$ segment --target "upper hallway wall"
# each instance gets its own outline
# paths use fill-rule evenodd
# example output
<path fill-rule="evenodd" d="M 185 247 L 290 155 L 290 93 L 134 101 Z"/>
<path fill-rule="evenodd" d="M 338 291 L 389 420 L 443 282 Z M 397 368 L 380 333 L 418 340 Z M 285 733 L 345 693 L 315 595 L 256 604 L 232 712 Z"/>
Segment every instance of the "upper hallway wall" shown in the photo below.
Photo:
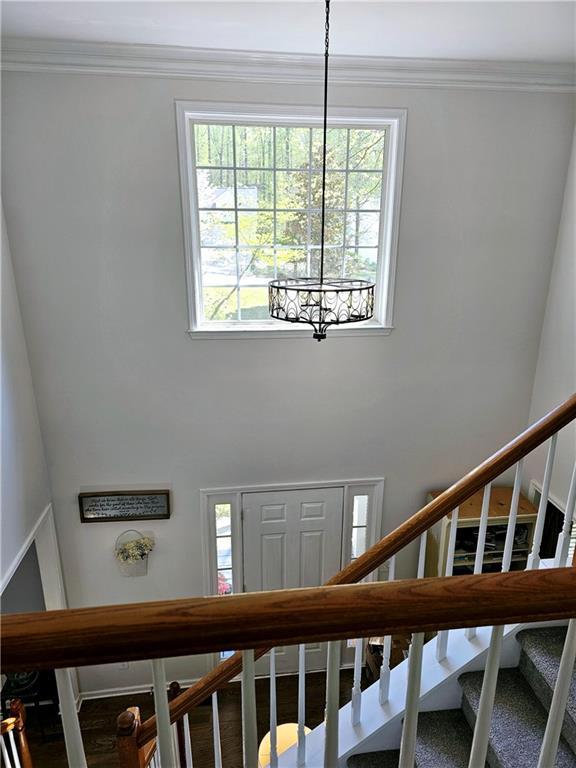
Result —
<path fill-rule="evenodd" d="M 2 429 L 1 509 L 2 513 L 1 585 L 5 585 L 15 566 L 16 562 L 22 554 L 21 550 L 38 519 L 50 501 L 50 488 L 26 344 L 20 311 L 4 217 L 2 212 L 2 274 L 1 285 L 2 371 L 1 375 Z"/>
<path fill-rule="evenodd" d="M 390 531 L 422 505 L 427 489 L 451 483 L 526 426 L 573 129 L 571 95 L 498 91 L 333 86 L 330 103 L 353 106 L 405 107 L 409 111 L 395 307 L 395 329 L 389 337 L 330 338 L 321 345 L 310 339 L 202 341 L 188 338 L 184 259 L 174 106 L 175 99 L 271 103 L 320 104 L 320 86 L 229 83 L 114 76 L 7 72 L 3 84 L 3 167 L 7 218 L 49 464 L 69 606 L 183 597 L 204 592 L 204 559 L 199 489 L 222 486 L 386 476 L 383 532 Z M 81 525 L 76 494 L 86 487 L 140 487 L 148 485 L 172 488 L 173 518 L 147 525 L 158 537 L 146 578 L 122 579 L 113 560 L 113 544 L 126 524 Z M 82 670 L 83 690 L 139 683 L 148 673 L 131 670 Z M 205 671 L 201 662 L 167 674 L 187 679 Z M 399 573 L 407 573 L 413 563 L 408 558 Z"/>
<path fill-rule="evenodd" d="M 536 420 L 576 391 L 576 198 L 575 194 L 576 178 L 576 137 L 575 133 L 566 185 L 561 221 L 559 228 L 542 332 L 530 409 L 530 421 Z M 576 424 L 572 423 L 560 433 L 551 486 L 551 494 L 564 504 L 567 498 L 571 475 L 576 457 Z M 547 451 L 543 448 L 533 454 L 527 464 L 526 480 L 534 478 L 541 481 Z"/>

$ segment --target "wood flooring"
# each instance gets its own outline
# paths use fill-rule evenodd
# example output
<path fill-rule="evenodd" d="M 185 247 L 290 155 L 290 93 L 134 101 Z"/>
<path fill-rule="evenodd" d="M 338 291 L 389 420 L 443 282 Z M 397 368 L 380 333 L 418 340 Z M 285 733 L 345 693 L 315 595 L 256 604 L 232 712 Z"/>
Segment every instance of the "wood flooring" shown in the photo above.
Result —
<path fill-rule="evenodd" d="M 152 693 L 84 701 L 79 716 L 89 768 L 119 768 L 115 742 L 116 718 L 128 706 L 139 706 L 143 721 L 154 713 Z M 242 768 L 241 711 L 241 697 L 240 682 L 229 684 L 219 692 L 219 711 L 223 764 L 225 768 Z M 53 719 L 52 735 L 42 741 L 31 711 L 28 723 L 28 735 L 35 768 L 67 768 L 64 743 L 57 717 Z M 214 768 L 214 762 L 211 706 L 209 702 L 189 713 L 194 768 Z M 306 725 L 312 729 L 323 721 L 325 704 L 325 673 L 319 672 L 306 675 Z M 297 675 L 277 677 L 277 724 L 297 722 Z M 256 679 L 256 690 L 259 742 L 269 730 L 269 679 Z M 391 668 L 401 662 L 407 653 L 410 636 L 394 636 L 392 645 Z M 342 669 L 340 676 L 340 707 L 350 700 L 353 674 L 351 669 Z M 369 680 L 364 676 L 362 688 L 377 677 L 378 669 L 374 669 Z"/>
<path fill-rule="evenodd" d="M 143 720 L 153 714 L 153 694 L 133 694 L 126 696 L 84 701 L 79 716 L 89 768 L 119 768 L 115 743 L 115 725 L 118 714 L 129 706 L 139 706 Z M 239 683 L 231 683 L 219 693 L 219 709 L 223 762 L 225 768 L 242 768 L 241 715 L 241 695 Z M 214 768 L 211 706 L 202 705 L 190 713 L 190 722 L 194 768 Z M 63 738 L 55 733 L 45 741 L 41 740 L 31 712 L 29 719 L 28 735 L 35 768 L 67 768 Z M 312 728 L 321 723 L 324 717 L 325 695 L 325 673 L 309 673 L 306 678 L 306 724 Z M 297 676 L 292 676 L 277 677 L 278 723 L 297 722 Z M 258 707 L 258 737 L 259 741 L 269 730 L 269 679 L 260 679 L 255 682 Z M 340 706 L 349 701 L 352 684 L 352 670 L 342 670 L 340 682 Z"/>

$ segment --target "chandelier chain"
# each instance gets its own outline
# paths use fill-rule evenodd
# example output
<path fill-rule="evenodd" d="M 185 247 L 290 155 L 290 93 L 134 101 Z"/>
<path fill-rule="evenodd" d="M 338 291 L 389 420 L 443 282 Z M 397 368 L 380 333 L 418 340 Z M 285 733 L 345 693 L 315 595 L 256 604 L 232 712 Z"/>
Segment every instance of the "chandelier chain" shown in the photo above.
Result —
<path fill-rule="evenodd" d="M 374 311 L 374 283 L 362 279 L 340 278 L 327 278 L 325 283 L 324 270 L 326 211 L 328 71 L 330 24 L 330 0 L 325 0 L 324 96 L 322 132 L 323 136 L 322 151 L 320 254 L 319 280 L 311 276 L 277 278 L 269 282 L 269 311 L 272 318 L 292 323 L 309 323 L 314 329 L 313 337 L 318 341 L 325 339 L 328 327 L 354 323 L 361 323 L 372 318 Z"/>

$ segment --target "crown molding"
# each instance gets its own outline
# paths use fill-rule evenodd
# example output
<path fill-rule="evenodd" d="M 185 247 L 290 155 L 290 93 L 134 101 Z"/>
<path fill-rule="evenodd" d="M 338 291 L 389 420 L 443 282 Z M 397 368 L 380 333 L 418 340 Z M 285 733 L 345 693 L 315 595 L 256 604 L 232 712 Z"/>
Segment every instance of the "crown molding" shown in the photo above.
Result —
<path fill-rule="evenodd" d="M 3 71 L 134 76 L 300 84 L 321 82 L 323 57 L 319 55 L 232 51 L 164 46 L 65 41 L 22 38 L 5 38 L 2 47 L 2 67 Z M 435 88 L 464 88 L 527 91 L 572 92 L 576 90 L 576 68 L 572 63 L 546 62 L 522 62 L 331 56 L 330 77 L 332 84 Z"/>

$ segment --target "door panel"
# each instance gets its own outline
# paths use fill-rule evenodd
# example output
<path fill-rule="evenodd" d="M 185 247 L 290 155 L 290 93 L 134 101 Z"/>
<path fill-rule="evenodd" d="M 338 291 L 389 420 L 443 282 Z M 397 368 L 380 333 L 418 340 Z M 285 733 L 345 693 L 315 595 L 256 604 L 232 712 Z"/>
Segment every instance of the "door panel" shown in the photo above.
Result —
<path fill-rule="evenodd" d="M 285 589 L 287 580 L 286 575 L 286 535 L 282 533 L 264 534 L 261 538 L 261 569 L 260 590 L 266 590 Z"/>
<path fill-rule="evenodd" d="M 340 570 L 343 509 L 343 488 L 322 488 L 315 489 L 251 493 L 243 494 L 243 535 L 244 583 L 246 592 L 265 590 L 319 586 Z M 297 672 L 298 658 L 297 647 L 288 647 L 277 650 L 277 669 L 279 673 Z M 307 645 L 306 661 L 307 669 L 321 669 L 325 667 L 325 644 Z M 268 672 L 268 661 L 265 657 L 258 665 L 260 675 Z"/>
<path fill-rule="evenodd" d="M 308 587 L 317 586 L 323 582 L 322 574 L 324 573 L 324 537 L 322 531 L 305 531 L 300 533 L 300 571 L 299 586 L 304 587 Z"/>

